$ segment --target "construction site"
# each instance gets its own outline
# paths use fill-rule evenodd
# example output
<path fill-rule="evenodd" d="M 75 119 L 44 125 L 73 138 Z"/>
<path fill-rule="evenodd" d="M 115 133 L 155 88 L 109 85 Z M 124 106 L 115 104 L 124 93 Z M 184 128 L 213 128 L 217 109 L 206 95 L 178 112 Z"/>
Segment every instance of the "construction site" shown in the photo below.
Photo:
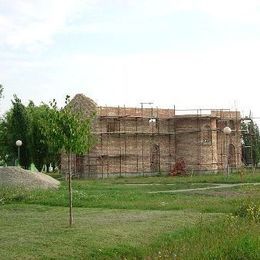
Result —
<path fill-rule="evenodd" d="M 84 112 L 84 114 L 89 115 L 94 112 L 96 115 L 93 127 L 93 133 L 97 142 L 92 149 L 85 155 L 73 155 L 72 160 L 72 168 L 74 176 L 81 178 L 88 178 L 118 176 L 141 175 L 172 174 L 172 175 L 183 174 L 190 172 L 215 172 L 241 167 L 241 116 L 239 111 L 232 111 L 228 109 L 201 109 L 179 110 L 174 107 L 169 109 L 153 108 L 150 103 L 148 108 L 144 102 L 139 108 L 121 107 L 100 107 L 91 99 L 81 94 L 77 94 L 71 101 L 71 105 Z M 62 156 L 61 161 L 61 168 L 63 172 L 67 172 L 68 168 L 68 160 L 67 156 Z M 232 130 L 227 134 L 223 130 L 226 127 Z"/>

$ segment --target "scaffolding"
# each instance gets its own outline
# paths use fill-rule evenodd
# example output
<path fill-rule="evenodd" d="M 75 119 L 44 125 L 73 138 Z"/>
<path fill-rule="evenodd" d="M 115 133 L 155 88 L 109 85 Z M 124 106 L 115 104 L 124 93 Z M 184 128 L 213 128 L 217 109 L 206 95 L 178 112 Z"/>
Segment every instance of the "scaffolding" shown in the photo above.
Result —
<path fill-rule="evenodd" d="M 83 178 L 92 177 L 101 177 L 138 175 L 169 174 L 179 158 L 184 160 L 188 171 L 214 171 L 223 170 L 225 161 L 229 156 L 230 165 L 232 161 L 232 167 L 239 167 L 241 163 L 241 138 L 240 127 L 241 119 L 239 111 L 231 111 L 228 109 L 191 109 L 177 110 L 174 105 L 174 109 L 145 108 L 142 103 L 141 108 L 117 107 L 99 107 L 97 111 L 97 117 L 94 129 L 94 133 L 97 140 L 97 144 L 86 156 L 78 158 L 76 155 L 74 168 L 76 174 Z M 229 143 L 235 147 L 235 156 L 225 149 L 225 137 L 222 130 L 224 126 L 228 126 L 232 128 L 232 133 L 229 138 Z"/>

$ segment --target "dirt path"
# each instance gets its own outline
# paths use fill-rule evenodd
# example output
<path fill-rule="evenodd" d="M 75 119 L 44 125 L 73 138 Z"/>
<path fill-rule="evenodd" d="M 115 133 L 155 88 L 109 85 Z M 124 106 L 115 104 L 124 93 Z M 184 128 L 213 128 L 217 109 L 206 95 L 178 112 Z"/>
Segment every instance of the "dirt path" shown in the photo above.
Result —
<path fill-rule="evenodd" d="M 217 186 L 213 186 L 200 188 L 184 189 L 176 190 L 158 191 L 148 192 L 149 193 L 178 193 L 194 191 L 200 191 L 214 189 L 232 188 L 233 187 L 249 185 L 260 185 L 260 183 L 246 183 L 228 184 L 219 184 L 215 183 L 213 184 Z M 210 184 L 212 184 L 211 182 Z"/>

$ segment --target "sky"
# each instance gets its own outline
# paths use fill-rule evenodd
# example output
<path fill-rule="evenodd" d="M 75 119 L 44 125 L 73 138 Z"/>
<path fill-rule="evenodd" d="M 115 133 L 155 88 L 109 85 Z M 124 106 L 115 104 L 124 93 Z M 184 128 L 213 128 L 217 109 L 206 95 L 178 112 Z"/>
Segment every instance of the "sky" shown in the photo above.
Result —
<path fill-rule="evenodd" d="M 0 114 L 11 108 L 11 100 L 15 93 L 25 104 L 31 99 L 37 104 L 46 103 L 55 98 L 62 107 L 66 94 L 72 97 L 79 92 L 91 98 L 99 105 L 140 107 L 140 102 L 153 102 L 153 107 L 184 109 L 223 108 L 240 110 L 245 117 L 251 111 L 253 116 L 260 117 L 259 101 L 260 97 L 260 0 L 0 0 L 0 82 L 4 87 L 4 98 L 0 103 Z"/>

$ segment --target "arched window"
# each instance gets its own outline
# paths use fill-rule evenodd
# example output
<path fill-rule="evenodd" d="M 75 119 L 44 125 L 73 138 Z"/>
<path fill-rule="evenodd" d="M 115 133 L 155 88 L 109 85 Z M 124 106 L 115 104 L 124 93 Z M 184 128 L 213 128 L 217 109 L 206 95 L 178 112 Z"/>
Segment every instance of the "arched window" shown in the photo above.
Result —
<path fill-rule="evenodd" d="M 107 132 L 119 132 L 120 130 L 120 121 L 117 119 L 112 119 L 108 121 L 107 124 Z"/>
<path fill-rule="evenodd" d="M 151 146 L 150 153 L 150 162 L 151 172 L 159 172 L 160 170 L 160 148 L 159 144 L 154 144 Z"/>
<path fill-rule="evenodd" d="M 211 144 L 212 142 L 212 133 L 211 129 L 209 125 L 204 125 L 202 128 L 202 143 L 205 144 Z"/>
<path fill-rule="evenodd" d="M 235 146 L 233 144 L 229 144 L 228 158 L 228 162 L 229 166 L 234 167 L 236 166 L 236 155 Z"/>
<path fill-rule="evenodd" d="M 230 120 L 229 123 L 229 127 L 232 129 L 230 130 L 235 130 L 235 124 L 234 120 Z"/>

